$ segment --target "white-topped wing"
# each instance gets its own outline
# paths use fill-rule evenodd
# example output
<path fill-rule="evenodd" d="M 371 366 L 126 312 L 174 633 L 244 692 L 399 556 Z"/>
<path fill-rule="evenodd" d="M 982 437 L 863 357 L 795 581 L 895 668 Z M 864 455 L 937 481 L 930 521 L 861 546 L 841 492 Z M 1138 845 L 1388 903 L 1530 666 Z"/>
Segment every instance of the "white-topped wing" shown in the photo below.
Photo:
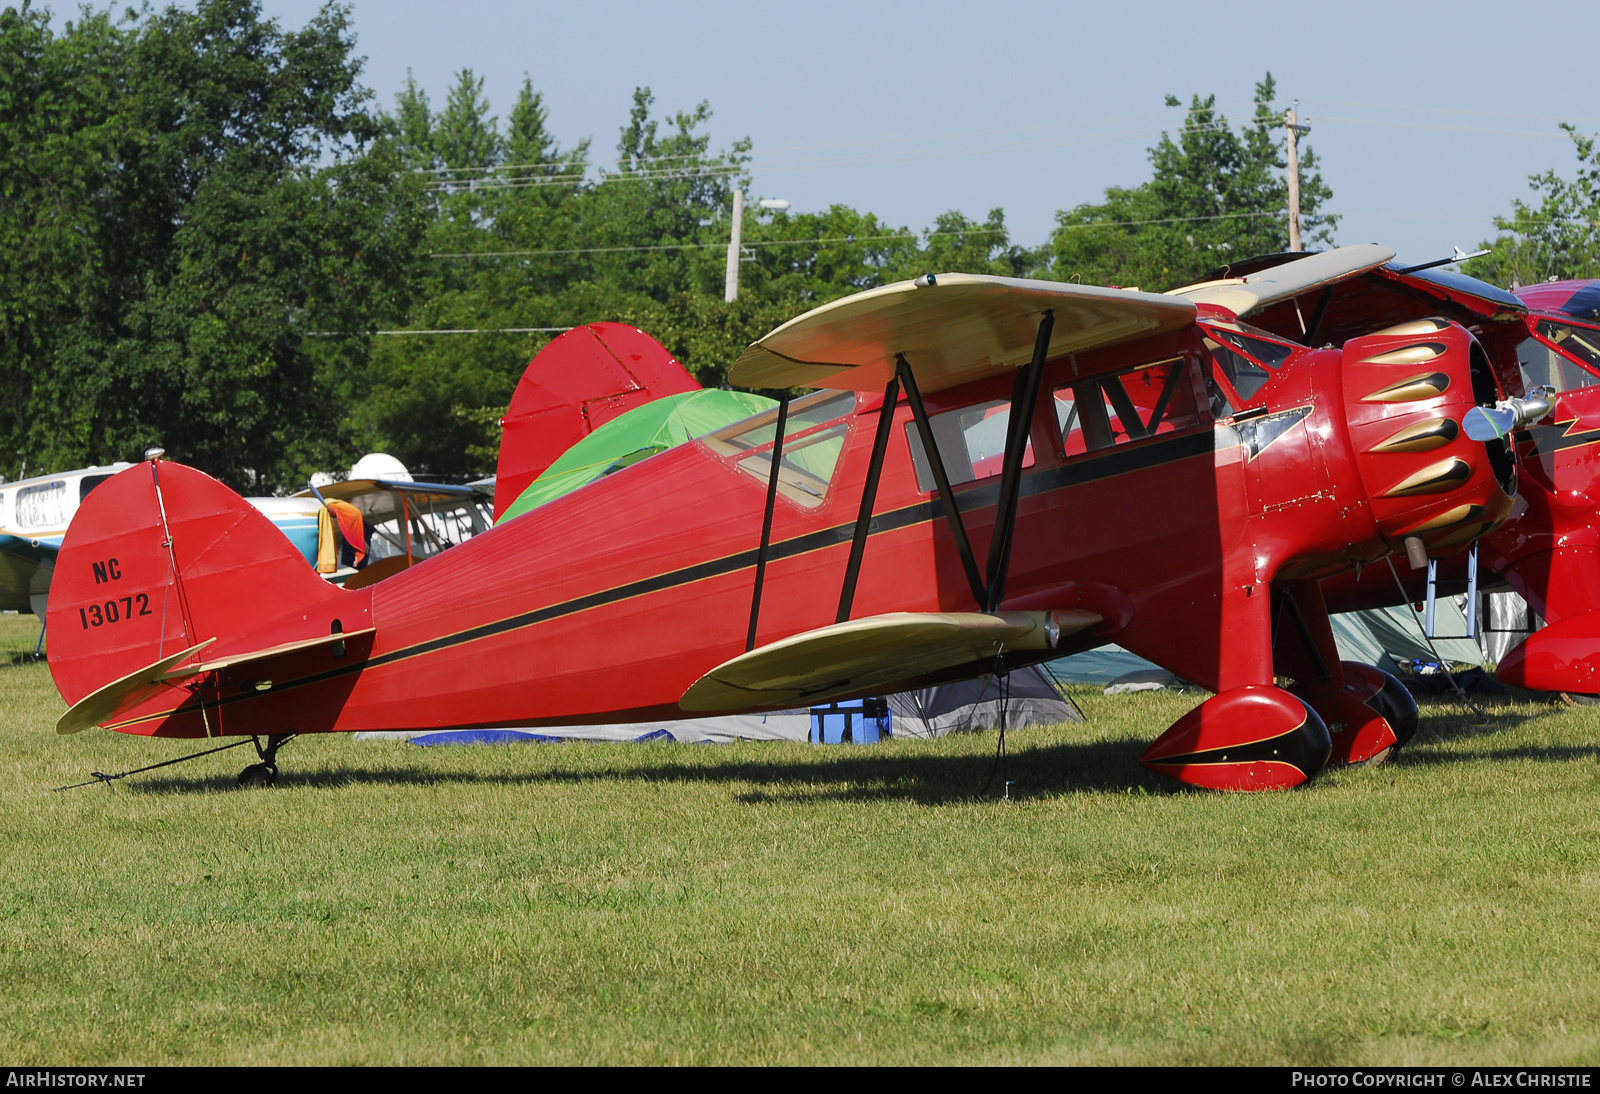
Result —
<path fill-rule="evenodd" d="M 895 283 L 834 301 L 789 321 L 747 348 L 728 375 L 732 384 L 757 388 L 822 387 L 849 390 L 883 390 L 894 372 L 896 354 L 905 354 L 923 391 L 940 390 L 1022 366 L 1031 359 L 1043 312 L 1055 314 L 1050 356 L 1083 351 L 1186 326 L 1196 318 L 1194 305 L 1172 296 L 1070 284 L 966 274 L 939 274 L 932 278 Z"/>
<path fill-rule="evenodd" d="M 1263 307 L 1304 294 L 1370 271 L 1394 259 L 1394 250 L 1375 244 L 1361 244 L 1309 255 L 1240 278 L 1200 283 L 1172 290 L 1166 295 L 1188 300 L 1196 304 L 1205 303 L 1226 308 L 1240 319 Z"/>
<path fill-rule="evenodd" d="M 904 690 L 932 674 L 967 666 L 974 677 L 991 668 L 1002 651 L 1049 651 L 1061 638 L 1101 624 L 1101 615 L 1081 608 L 1054 612 L 1034 611 L 987 613 L 890 613 L 857 619 L 804 632 L 748 652 L 721 664 L 694 682 L 678 703 L 686 712 L 729 711 L 790 707 L 874 691 L 881 694 Z"/>

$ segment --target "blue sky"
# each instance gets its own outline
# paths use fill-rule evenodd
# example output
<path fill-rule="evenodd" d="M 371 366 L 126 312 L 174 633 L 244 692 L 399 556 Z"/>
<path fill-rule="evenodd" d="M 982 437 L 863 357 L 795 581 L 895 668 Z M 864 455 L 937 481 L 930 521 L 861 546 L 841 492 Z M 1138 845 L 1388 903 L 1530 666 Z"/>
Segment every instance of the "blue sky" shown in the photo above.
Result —
<path fill-rule="evenodd" d="M 1248 117 L 1253 84 L 1270 68 L 1284 104 L 1298 97 L 1342 221 L 1337 242 L 1384 242 L 1418 262 L 1476 243 L 1527 189 L 1527 175 L 1553 166 L 1570 176 L 1575 157 L 1557 122 L 1600 132 L 1600 102 L 1592 70 L 1600 5 L 1573 3 L 1148 4 L 879 2 L 786 4 L 473 2 L 448 5 L 400 0 L 353 0 L 353 16 L 367 82 L 387 109 L 411 70 L 437 107 L 462 67 L 481 74 L 495 112 L 505 114 L 526 72 L 546 97 L 552 128 L 564 144 L 591 135 L 597 153 L 609 157 L 637 86 L 650 85 L 663 113 L 710 102 L 714 146 L 745 136 L 754 140 L 753 191 L 810 210 L 841 203 L 876 212 L 893 224 L 923 229 L 948 208 L 977 217 L 1002 206 L 1016 242 L 1033 246 L 1048 237 L 1056 210 L 1098 199 L 1107 185 L 1135 185 L 1148 177 L 1146 150 L 1182 113 L 1162 107 L 1165 94 L 1215 93 L 1230 121 Z M 298 26 L 320 7 L 307 0 L 263 0 L 265 14 Z"/>

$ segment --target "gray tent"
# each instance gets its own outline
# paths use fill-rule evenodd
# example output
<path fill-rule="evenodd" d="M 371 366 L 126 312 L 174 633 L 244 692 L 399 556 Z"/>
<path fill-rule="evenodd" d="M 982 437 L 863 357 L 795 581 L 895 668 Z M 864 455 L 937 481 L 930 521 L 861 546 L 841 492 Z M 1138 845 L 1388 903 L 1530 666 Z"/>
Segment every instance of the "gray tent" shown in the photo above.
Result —
<path fill-rule="evenodd" d="M 568 740 L 615 741 L 672 740 L 687 743 L 728 743 L 735 740 L 809 740 L 811 711 L 802 709 L 759 714 L 694 718 L 677 721 L 542 727 L 523 729 L 475 729 L 440 731 L 365 731 L 354 734 L 357 740 L 411 740 L 419 744 L 534 743 Z M 892 732 L 897 737 L 932 738 L 955 732 L 995 729 L 1000 725 L 1002 700 L 992 676 L 892 695 L 887 699 L 893 715 Z M 1080 720 L 1038 667 L 1012 672 L 1004 705 L 1008 730 Z"/>
<path fill-rule="evenodd" d="M 888 701 L 893 714 L 893 734 L 898 737 L 939 737 L 948 733 L 998 729 L 1003 712 L 1008 730 L 1082 720 L 1076 711 L 1065 701 L 1042 670 L 1032 667 L 1010 673 L 1003 703 L 998 684 L 993 676 L 891 695 Z"/>
<path fill-rule="evenodd" d="M 1436 601 L 1434 634 L 1431 645 L 1424 635 L 1421 617 L 1407 605 L 1336 615 L 1331 619 L 1342 659 L 1373 664 L 1392 673 L 1396 671 L 1395 662 L 1412 660 L 1433 661 L 1440 659 L 1457 664 L 1478 665 L 1484 663 L 1484 656 L 1476 641 L 1468 634 L 1464 613 L 1454 598 L 1442 597 Z"/>

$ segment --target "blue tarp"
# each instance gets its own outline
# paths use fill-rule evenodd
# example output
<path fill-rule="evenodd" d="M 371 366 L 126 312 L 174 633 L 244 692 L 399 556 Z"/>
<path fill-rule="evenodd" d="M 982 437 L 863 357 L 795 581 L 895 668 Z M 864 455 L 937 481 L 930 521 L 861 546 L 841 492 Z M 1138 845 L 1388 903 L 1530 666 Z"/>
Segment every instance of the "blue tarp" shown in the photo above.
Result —
<path fill-rule="evenodd" d="M 408 739 L 411 744 L 426 746 L 481 744 L 502 744 L 519 743 L 550 744 L 561 743 L 563 738 L 510 729 L 473 729 L 444 731 L 413 736 Z"/>

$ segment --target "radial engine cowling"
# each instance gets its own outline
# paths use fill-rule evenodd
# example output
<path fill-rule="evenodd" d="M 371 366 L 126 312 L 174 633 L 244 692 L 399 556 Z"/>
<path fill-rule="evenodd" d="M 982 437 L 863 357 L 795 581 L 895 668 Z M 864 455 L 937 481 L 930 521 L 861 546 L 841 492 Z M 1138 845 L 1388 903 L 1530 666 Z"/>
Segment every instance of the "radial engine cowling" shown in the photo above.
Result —
<path fill-rule="evenodd" d="M 1494 404 L 1501 395 L 1485 352 L 1468 330 L 1443 320 L 1431 319 L 1403 324 L 1345 343 L 1341 370 L 1346 418 L 1358 470 L 1380 532 L 1394 549 L 1401 550 L 1407 537 L 1418 536 L 1429 551 L 1472 540 L 1498 525 L 1510 512 L 1515 486 L 1515 466 L 1506 440 L 1473 441 L 1462 428 L 1462 419 L 1474 406 Z"/>

